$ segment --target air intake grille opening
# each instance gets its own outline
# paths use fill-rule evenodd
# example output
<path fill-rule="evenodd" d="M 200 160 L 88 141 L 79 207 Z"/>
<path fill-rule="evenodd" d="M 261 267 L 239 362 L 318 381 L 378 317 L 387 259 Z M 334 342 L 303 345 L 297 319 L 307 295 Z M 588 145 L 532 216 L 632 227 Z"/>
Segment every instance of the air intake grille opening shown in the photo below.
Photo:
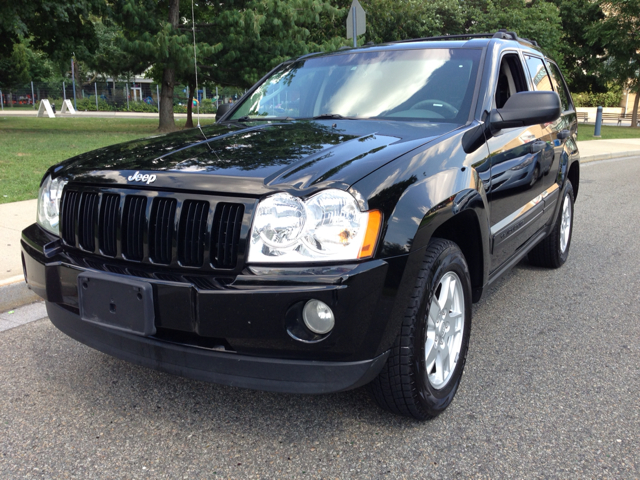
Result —
<path fill-rule="evenodd" d="M 69 245 L 75 246 L 76 242 L 75 235 L 75 223 L 77 215 L 78 206 L 80 195 L 77 191 L 67 191 L 64 195 L 62 203 L 61 214 L 61 234 L 64 242 Z"/>
<path fill-rule="evenodd" d="M 100 210 L 99 227 L 99 243 L 102 254 L 106 256 L 115 257 L 117 252 L 117 231 L 120 197 L 118 194 L 102 194 L 102 202 Z"/>
<path fill-rule="evenodd" d="M 240 204 L 219 203 L 217 207 L 214 219 L 212 241 L 211 247 L 213 264 L 218 268 L 234 268 L 237 262 L 238 251 L 240 235 L 242 224 L 242 219 L 244 212 L 244 206 Z"/>
<path fill-rule="evenodd" d="M 146 218 L 145 212 L 146 208 L 147 198 L 140 196 L 127 196 L 125 200 L 122 224 L 122 252 L 124 257 L 129 260 L 141 261 L 143 258 L 144 233 Z"/>
<path fill-rule="evenodd" d="M 80 247 L 91 252 L 95 250 L 95 241 L 96 221 L 98 213 L 98 193 L 86 193 L 81 194 L 79 221 L 78 224 L 78 234 Z"/>
<path fill-rule="evenodd" d="M 149 227 L 149 252 L 150 258 L 154 263 L 161 264 L 167 264 L 171 263 L 172 257 L 172 243 L 174 231 L 175 212 L 177 203 L 175 199 L 160 198 L 156 198 L 153 203 Z"/>
<path fill-rule="evenodd" d="M 197 267 L 202 265 L 204 257 L 206 229 L 209 210 L 209 202 L 203 201 L 186 200 L 183 204 L 181 213 L 178 243 L 179 259 L 183 266 Z"/>

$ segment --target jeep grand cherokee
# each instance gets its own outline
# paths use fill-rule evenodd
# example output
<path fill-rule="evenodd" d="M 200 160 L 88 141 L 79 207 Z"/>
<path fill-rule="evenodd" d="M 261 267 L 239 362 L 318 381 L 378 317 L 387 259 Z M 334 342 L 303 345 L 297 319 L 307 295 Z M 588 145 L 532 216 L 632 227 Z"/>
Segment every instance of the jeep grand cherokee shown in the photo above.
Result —
<path fill-rule="evenodd" d="M 534 265 L 558 268 L 566 261 L 571 241 L 573 207 L 579 184 L 576 111 L 559 69 L 534 43 L 503 31 L 496 34 L 413 40 L 304 56 L 279 65 L 246 93 L 238 103 L 220 107 L 216 124 L 109 147 L 79 155 L 49 169 L 40 187 L 37 222 L 23 231 L 22 247 L 26 281 L 46 302 L 49 318 L 58 329 L 81 342 L 119 358 L 178 375 L 235 386 L 283 392 L 320 393 L 341 391 L 369 384 L 377 403 L 392 412 L 427 420 L 448 407 L 459 386 L 469 343 L 472 301 L 477 301 L 486 287 L 527 255 Z"/>

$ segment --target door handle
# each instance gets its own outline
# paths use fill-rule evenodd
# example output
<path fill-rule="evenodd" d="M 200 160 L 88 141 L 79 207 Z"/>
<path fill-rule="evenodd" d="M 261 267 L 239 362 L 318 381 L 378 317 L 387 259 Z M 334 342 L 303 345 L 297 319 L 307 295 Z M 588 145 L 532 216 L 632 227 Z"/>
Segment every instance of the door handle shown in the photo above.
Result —
<path fill-rule="evenodd" d="M 558 139 L 563 140 L 564 140 L 570 137 L 571 136 L 571 132 L 570 131 L 565 129 L 565 130 L 560 131 L 557 136 Z"/>
<path fill-rule="evenodd" d="M 547 145 L 547 143 L 543 141 L 535 141 L 530 144 L 530 153 L 534 154 L 539 152 L 545 149 Z"/>

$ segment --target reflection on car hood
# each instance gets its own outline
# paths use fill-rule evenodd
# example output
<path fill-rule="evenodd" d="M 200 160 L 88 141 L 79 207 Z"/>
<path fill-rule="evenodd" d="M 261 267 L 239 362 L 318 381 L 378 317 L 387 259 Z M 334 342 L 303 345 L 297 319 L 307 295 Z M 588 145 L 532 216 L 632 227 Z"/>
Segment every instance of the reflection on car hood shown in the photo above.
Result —
<path fill-rule="evenodd" d="M 142 185 L 127 179 L 137 172 L 156 174 L 152 188 L 169 188 L 258 195 L 272 191 L 303 190 L 333 187 L 345 189 L 366 175 L 403 154 L 459 126 L 458 125 L 371 121 L 344 121 L 300 121 L 276 123 L 255 122 L 218 124 L 116 145 L 83 154 L 68 160 L 56 169 L 56 174 L 62 174 L 80 182 Z"/>

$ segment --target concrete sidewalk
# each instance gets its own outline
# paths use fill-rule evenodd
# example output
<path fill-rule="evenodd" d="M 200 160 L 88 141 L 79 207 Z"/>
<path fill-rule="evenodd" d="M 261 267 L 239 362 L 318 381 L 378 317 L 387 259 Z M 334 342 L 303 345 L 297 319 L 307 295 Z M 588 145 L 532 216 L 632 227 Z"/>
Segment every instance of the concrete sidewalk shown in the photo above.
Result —
<path fill-rule="evenodd" d="M 2 254 L 0 258 L 0 313 L 40 299 L 25 286 L 22 271 L 20 241 L 22 230 L 36 221 L 37 200 L 30 200 L 5 204 L 0 204 L 0 243 Z M 626 139 L 622 140 L 598 140 L 578 142 L 582 163 L 621 157 L 640 156 L 640 139 Z"/>
<path fill-rule="evenodd" d="M 79 111 L 74 114 L 66 113 L 62 115 L 59 111 L 55 114 L 57 118 L 78 118 L 87 117 L 110 118 L 145 118 L 158 119 L 158 113 L 147 112 L 97 111 Z M 37 110 L 18 108 L 6 108 L 0 112 L 0 117 L 14 116 L 25 117 L 37 117 Z M 215 119 L 215 114 L 208 114 L 200 113 L 200 119 Z M 182 119 L 187 117 L 187 113 L 174 113 L 175 118 Z M 193 113 L 194 118 L 198 117 L 195 109 Z"/>

